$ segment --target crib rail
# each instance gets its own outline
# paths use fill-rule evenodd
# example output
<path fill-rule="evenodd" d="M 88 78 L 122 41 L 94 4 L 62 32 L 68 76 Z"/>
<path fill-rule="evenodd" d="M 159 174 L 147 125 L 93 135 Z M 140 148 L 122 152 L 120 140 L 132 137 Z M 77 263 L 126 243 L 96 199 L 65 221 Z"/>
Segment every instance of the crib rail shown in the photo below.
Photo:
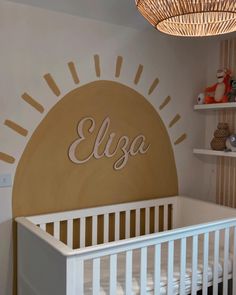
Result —
<path fill-rule="evenodd" d="M 125 266 L 122 271 L 125 279 L 124 286 L 124 294 L 130 295 L 133 287 L 134 271 L 134 259 L 140 264 L 139 278 L 141 295 L 147 294 L 147 286 L 150 282 L 149 271 L 149 252 L 150 248 L 154 249 L 153 259 L 154 263 L 153 276 L 153 286 L 154 294 L 160 294 L 162 263 L 165 258 L 167 262 L 167 282 L 166 291 L 167 295 L 173 295 L 176 287 L 175 282 L 176 253 L 178 252 L 180 273 L 178 294 L 186 294 L 186 283 L 185 278 L 188 272 L 188 260 L 189 240 L 192 254 L 191 259 L 191 284 L 187 292 L 195 295 L 198 290 L 202 289 L 203 295 L 208 293 L 208 287 L 212 286 L 214 295 L 218 294 L 219 285 L 221 281 L 223 285 L 222 294 L 236 295 L 236 224 L 235 211 L 215 205 L 210 205 L 201 201 L 193 201 L 183 197 L 168 198 L 138 202 L 88 209 L 84 209 L 68 212 L 25 218 L 23 217 L 17 218 L 19 235 L 18 240 L 20 285 L 25 289 L 25 283 L 29 278 L 32 286 L 40 288 L 50 283 L 49 288 L 44 290 L 43 294 L 48 295 L 52 294 L 73 295 L 84 294 L 87 287 L 86 276 L 86 263 L 90 262 L 92 266 L 92 282 L 89 294 L 99 294 L 103 283 L 102 278 L 104 271 L 102 261 L 104 257 L 108 257 L 108 290 L 105 294 L 116 294 L 119 281 L 120 263 L 118 259 L 120 254 L 124 255 Z M 110 225 L 110 220 L 106 214 L 116 216 L 119 221 L 124 213 L 125 236 L 129 238 L 131 223 L 134 221 L 135 236 L 128 239 L 123 239 L 97 245 L 94 237 L 92 246 L 73 249 L 52 236 L 60 238 L 61 221 L 66 220 L 67 227 L 76 232 L 74 222 L 84 217 L 84 232 L 86 232 L 86 219 L 91 217 L 91 223 L 99 232 L 99 219 L 102 215 L 104 231 L 104 223 Z M 176 224 L 183 227 L 161 232 L 142 235 L 142 230 L 147 233 L 152 232 L 150 223 L 145 221 L 151 219 L 151 214 L 157 224 L 160 220 L 154 213 L 160 214 L 160 206 L 164 212 L 169 213 L 169 206 L 171 206 L 172 217 L 171 224 L 174 229 Z M 199 275 L 198 268 L 200 255 L 202 260 L 202 282 L 198 281 Z M 52 235 L 47 233 L 47 227 L 52 222 L 54 227 Z M 208 271 L 210 261 L 212 265 L 212 278 L 209 279 Z M 49 270 L 46 276 L 36 275 L 45 271 L 45 264 Z M 67 232 L 67 241 L 73 242 L 73 235 Z M 210 208 L 214 212 L 214 216 L 207 217 Z M 230 278 L 233 283 L 233 291 L 228 283 Z M 134 251 L 139 251 L 140 255 L 137 260 Z M 168 226 L 169 218 L 162 222 Z M 182 216 L 187 209 L 189 211 L 187 216 Z M 140 229 L 136 222 L 136 216 L 140 223 Z M 65 274 L 67 279 L 59 279 Z M 119 238 L 120 232 L 113 236 Z M 28 258 L 31 262 L 29 264 L 25 263 Z M 141 231 L 141 222 L 145 223 Z M 156 231 L 160 230 L 160 226 L 156 226 Z M 208 222 L 218 218 L 224 219 Z M 54 266 L 60 262 L 61 267 Z M 144 219 L 140 220 L 144 211 Z M 123 225 L 120 221 L 118 229 Z M 34 266 L 33 271 L 28 266 Z M 222 266 L 222 271 L 219 267 L 220 262 Z M 135 213 L 135 220 L 131 218 Z M 58 282 L 52 285 L 51 281 Z M 233 262 L 231 268 L 229 261 Z M 195 214 L 191 215 L 195 209 Z M 195 215 L 199 214 L 199 219 Z"/>
<path fill-rule="evenodd" d="M 177 203 L 177 197 L 169 197 L 144 201 L 132 202 L 106 206 L 55 213 L 30 217 L 26 218 L 47 232 L 48 225 L 51 225 L 51 231 L 53 235 L 57 240 L 61 240 L 62 231 L 61 227 L 63 222 L 66 223 L 66 239 L 65 243 L 72 248 L 82 248 L 89 245 L 97 245 L 99 239 L 103 244 L 112 241 L 119 241 L 122 237 L 122 231 L 125 239 L 151 233 L 169 229 L 173 227 L 175 220 L 175 215 Z M 78 245 L 75 247 L 74 238 L 74 226 L 78 226 L 79 237 Z M 90 244 L 86 243 L 90 235 Z M 99 234 L 103 233 L 101 238 L 99 238 Z M 91 224 L 87 224 L 89 220 Z"/>
<path fill-rule="evenodd" d="M 191 282 L 191 295 L 196 294 L 199 289 L 202 289 L 203 295 L 208 293 L 208 286 L 213 286 L 213 295 L 218 294 L 218 286 L 219 282 L 223 282 L 223 295 L 228 295 L 228 280 L 232 278 L 233 284 L 233 290 L 231 294 L 236 295 L 236 219 L 229 219 L 225 220 L 203 224 L 199 227 L 197 225 L 156 234 L 111 243 L 102 245 L 94 246 L 79 250 L 73 251 L 68 259 L 69 268 L 68 277 L 69 282 L 68 287 L 68 295 L 84 294 L 84 269 L 85 261 L 92 260 L 92 294 L 99 294 L 100 290 L 101 264 L 101 259 L 106 256 L 110 256 L 109 290 L 109 294 L 116 294 L 117 278 L 117 258 L 120 253 L 125 253 L 125 294 L 132 294 L 131 290 L 132 286 L 132 259 L 134 250 L 140 250 L 140 295 L 147 294 L 147 251 L 148 247 L 153 246 L 155 250 L 154 253 L 154 294 L 160 294 L 161 284 L 160 278 L 161 270 L 162 250 L 163 243 L 168 243 L 167 272 L 167 294 L 172 295 L 174 286 L 174 264 L 175 244 L 177 240 L 181 243 L 180 260 L 180 275 L 179 294 L 185 294 L 186 258 L 187 240 L 192 239 Z M 198 245 L 201 241 L 203 246 L 202 259 L 203 268 L 201 286 L 197 280 L 198 262 Z M 213 277 L 209 282 L 208 277 L 208 267 L 210 251 L 213 251 Z M 219 262 L 221 258 L 223 269 L 222 275 L 219 269 Z M 232 271 L 229 267 L 229 258 L 232 258 Z M 210 239 L 212 239 L 214 247 L 210 250 Z M 221 251 L 224 254 L 220 258 Z"/>

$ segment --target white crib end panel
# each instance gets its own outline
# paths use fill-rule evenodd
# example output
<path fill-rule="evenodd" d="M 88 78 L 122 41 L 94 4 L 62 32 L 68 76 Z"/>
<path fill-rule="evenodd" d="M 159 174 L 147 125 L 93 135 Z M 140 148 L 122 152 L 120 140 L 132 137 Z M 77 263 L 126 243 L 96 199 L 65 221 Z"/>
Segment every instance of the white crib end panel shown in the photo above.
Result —
<path fill-rule="evenodd" d="M 25 294 L 35 295 L 39 294 L 48 295 L 54 294 L 61 295 L 66 295 L 66 257 L 62 255 L 46 242 L 20 224 L 18 224 L 17 227 L 18 236 L 17 245 L 17 254 L 18 264 L 17 269 L 18 291 L 18 295 L 27 295 Z"/>

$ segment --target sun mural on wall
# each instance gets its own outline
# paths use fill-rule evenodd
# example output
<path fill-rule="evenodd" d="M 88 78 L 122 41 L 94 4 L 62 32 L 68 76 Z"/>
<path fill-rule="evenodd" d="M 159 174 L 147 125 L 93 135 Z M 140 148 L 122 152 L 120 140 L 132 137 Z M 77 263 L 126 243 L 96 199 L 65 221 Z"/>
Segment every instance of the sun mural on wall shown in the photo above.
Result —
<path fill-rule="evenodd" d="M 139 83 L 142 77 L 143 65 L 139 65 L 134 75 L 132 88 L 117 82 L 121 74 L 124 57 L 118 56 L 116 60 L 114 75 L 116 79 L 112 76 L 110 80 L 101 80 L 102 72 L 99 55 L 94 55 L 94 67 L 97 80 L 81 85 L 77 65 L 73 62 L 68 62 L 68 70 L 76 87 L 61 97 L 61 90 L 51 74 L 47 74 L 43 77 L 53 95 L 59 98 L 58 102 L 51 108 L 30 137 L 20 160 L 4 151 L 0 152 L 0 160 L 10 165 L 17 164 L 14 180 L 12 202 L 12 217 L 24 216 L 83 208 L 172 195 L 178 194 L 178 181 L 173 149 L 167 130 L 157 110 L 150 104 L 146 98 L 134 89 Z M 44 106 L 28 93 L 24 93 L 20 98 L 33 109 L 43 115 L 46 111 Z M 28 130 L 13 120 L 6 119 L 4 125 L 23 137 L 28 137 Z M 13 294 L 17 294 L 16 279 L 16 226 L 14 225 L 14 282 Z M 159 85 L 159 79 L 155 78 L 147 90 L 147 97 L 151 96 Z M 166 96 L 158 107 L 160 113 L 172 102 L 171 96 Z M 181 116 L 175 113 L 167 126 L 171 128 L 180 121 Z M 180 145 L 188 136 L 184 133 L 173 140 L 174 145 Z"/>
<path fill-rule="evenodd" d="M 69 70 L 76 87 L 59 100 L 43 119 L 30 138 L 17 166 L 13 189 L 13 217 L 68 210 L 86 207 L 165 196 L 178 194 L 178 184 L 176 168 L 173 150 L 166 128 L 159 114 L 146 98 L 130 87 L 112 80 L 100 80 L 101 74 L 100 60 L 99 55 L 94 55 L 95 72 L 98 80 L 81 86 L 77 66 L 72 62 L 68 63 Z M 22 99 L 37 111 L 43 114 L 45 110 L 44 106 L 27 93 L 23 93 Z M 44 78 L 53 94 L 59 98 L 62 92 L 51 74 L 45 74 Z M 22 136 L 27 136 L 28 130 L 10 120 L 6 120 L 4 124 Z M 114 77 L 119 79 L 124 58 L 117 56 Z M 139 65 L 134 76 L 134 87 L 138 84 L 142 76 L 143 66 Z M 0 160 L 10 164 L 17 160 L 11 155 L 1 152 Z M 159 79 L 155 78 L 146 92 L 149 97 L 159 85 Z M 180 114 L 175 114 L 167 127 L 172 128 L 181 118 Z M 172 101 L 169 95 L 162 102 L 159 107 L 160 112 Z M 178 145 L 186 139 L 187 135 L 183 133 L 174 140 L 174 144 Z"/>

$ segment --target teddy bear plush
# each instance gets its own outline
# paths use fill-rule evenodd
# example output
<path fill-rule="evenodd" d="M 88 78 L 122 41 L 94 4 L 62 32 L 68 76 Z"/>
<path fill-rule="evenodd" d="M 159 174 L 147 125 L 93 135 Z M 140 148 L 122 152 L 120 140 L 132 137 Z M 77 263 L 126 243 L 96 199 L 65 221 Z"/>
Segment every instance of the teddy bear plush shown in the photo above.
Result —
<path fill-rule="evenodd" d="M 236 102 L 236 80 L 232 80 L 231 83 L 232 87 L 231 85 L 231 90 L 228 94 L 228 101 L 231 102 Z"/>

